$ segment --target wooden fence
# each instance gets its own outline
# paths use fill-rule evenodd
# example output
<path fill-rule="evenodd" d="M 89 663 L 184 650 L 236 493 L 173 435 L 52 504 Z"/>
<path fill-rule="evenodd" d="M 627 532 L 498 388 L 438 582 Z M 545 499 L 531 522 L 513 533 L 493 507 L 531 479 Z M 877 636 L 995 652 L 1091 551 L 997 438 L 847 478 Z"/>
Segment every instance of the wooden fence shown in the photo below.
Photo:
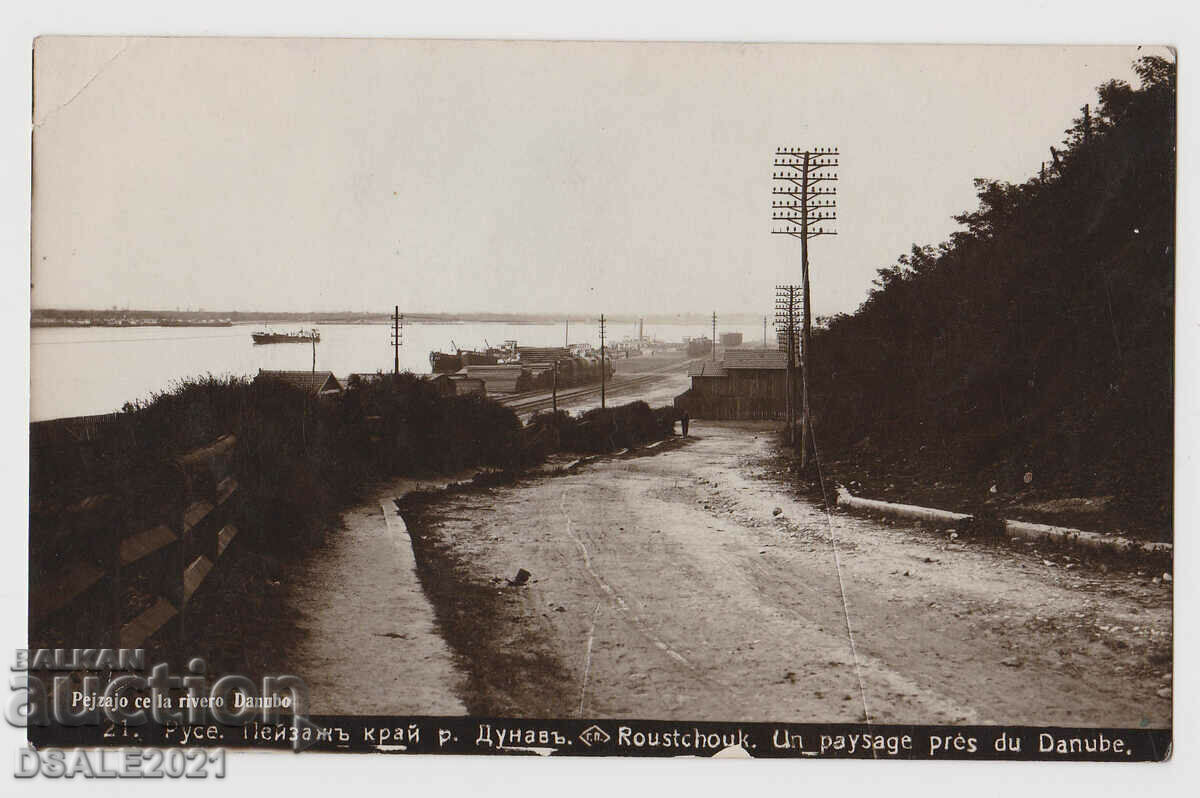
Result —
<path fill-rule="evenodd" d="M 57 641 L 69 645 L 139 647 L 156 635 L 183 634 L 189 606 L 197 591 L 224 558 L 238 533 L 239 485 L 232 474 L 231 459 L 237 438 L 226 434 L 207 445 L 172 458 L 172 489 L 139 508 L 109 492 L 87 496 L 56 516 L 55 529 L 31 528 L 30 553 L 30 637 L 40 640 L 42 630 L 79 626 L 86 638 Z"/>

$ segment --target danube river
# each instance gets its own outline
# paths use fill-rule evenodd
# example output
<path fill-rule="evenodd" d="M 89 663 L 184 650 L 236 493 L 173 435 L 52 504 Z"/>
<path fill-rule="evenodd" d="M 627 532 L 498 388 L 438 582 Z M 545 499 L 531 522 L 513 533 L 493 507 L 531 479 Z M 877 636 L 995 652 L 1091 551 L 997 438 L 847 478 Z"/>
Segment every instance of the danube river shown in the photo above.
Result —
<path fill-rule="evenodd" d="M 31 330 L 31 417 L 33 421 L 118 411 L 124 404 L 170 388 L 178 380 L 207 374 L 253 376 L 260 369 L 309 370 L 314 362 L 311 344 L 253 345 L 250 333 L 264 328 L 255 324 L 221 328 L 153 327 L 119 328 L 35 328 Z M 428 373 L 430 350 L 452 351 L 453 343 L 462 348 L 479 349 L 514 339 L 524 346 L 562 346 L 566 335 L 571 343 L 599 343 L 597 324 L 572 323 L 568 333 L 562 325 L 465 322 L 405 325 L 399 367 L 417 373 Z M 391 325 L 325 325 L 317 325 L 322 337 L 316 348 L 316 368 L 343 377 L 352 372 L 392 371 Z M 645 325 L 645 335 L 667 341 L 712 333 L 705 325 Z M 612 343 L 637 334 L 637 324 L 611 324 L 607 338 Z M 718 327 L 718 332 L 743 332 L 749 345 L 761 342 L 762 329 Z M 277 332 L 296 330 L 299 326 L 275 326 Z"/>

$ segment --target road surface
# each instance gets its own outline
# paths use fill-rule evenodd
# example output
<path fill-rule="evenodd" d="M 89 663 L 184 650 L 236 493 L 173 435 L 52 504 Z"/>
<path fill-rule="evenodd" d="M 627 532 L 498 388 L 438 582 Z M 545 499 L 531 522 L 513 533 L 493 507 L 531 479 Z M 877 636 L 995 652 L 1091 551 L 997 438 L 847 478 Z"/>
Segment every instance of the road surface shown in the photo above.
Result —
<path fill-rule="evenodd" d="M 1149 574 L 1102 572 L 1099 567 L 1018 545 L 951 542 L 945 532 L 825 513 L 792 493 L 769 469 L 771 425 L 696 422 L 693 437 L 644 454 L 598 461 L 569 474 L 528 479 L 514 486 L 454 494 L 405 506 L 421 579 L 463 676 L 456 689 L 471 714 L 537 717 L 581 716 L 708 720 L 1161 727 L 1171 725 L 1170 685 L 1172 624 L 1170 585 L 1152 583 Z M 523 587 L 507 581 L 522 567 L 534 575 Z"/>
<path fill-rule="evenodd" d="M 412 544 L 402 519 L 396 519 L 393 500 L 412 491 L 428 490 L 471 479 L 473 471 L 430 480 L 396 479 L 369 488 L 363 501 L 342 513 L 342 527 L 330 533 L 324 545 L 298 561 L 286 563 L 277 583 L 282 616 L 290 621 L 287 636 L 277 631 L 272 639 L 289 640 L 282 654 L 269 653 L 274 665 L 282 655 L 284 670 L 307 680 L 314 714 L 459 715 L 467 713 L 460 696 L 465 693 L 463 672 L 448 646 L 416 571 Z M 669 362 L 647 359 L 644 373 L 618 374 L 609 393 L 616 403 L 642 399 L 656 405 L 668 404 L 687 387 L 687 360 Z M 559 406 L 577 412 L 599 405 L 599 386 L 574 390 Z M 526 416 L 550 404 L 548 396 L 521 396 L 518 412 Z"/>

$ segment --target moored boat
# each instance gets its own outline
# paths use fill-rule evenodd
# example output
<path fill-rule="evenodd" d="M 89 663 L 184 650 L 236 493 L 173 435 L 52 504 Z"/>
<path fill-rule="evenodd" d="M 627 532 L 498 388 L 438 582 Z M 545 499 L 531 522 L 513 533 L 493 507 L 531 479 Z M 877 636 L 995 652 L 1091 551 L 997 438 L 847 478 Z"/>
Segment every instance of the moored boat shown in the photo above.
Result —
<path fill-rule="evenodd" d="M 320 341 L 320 332 L 314 329 L 309 331 L 299 331 L 292 333 L 279 333 L 262 331 L 251 333 L 254 344 L 301 343 L 316 343 Z"/>
<path fill-rule="evenodd" d="M 486 351 L 465 350 L 455 347 L 453 353 L 437 351 L 431 351 L 429 355 L 431 370 L 435 374 L 456 372 L 467 366 L 496 365 L 503 362 L 504 350 L 489 347 Z M 453 347 L 455 342 L 451 341 Z"/>
<path fill-rule="evenodd" d="M 429 356 L 432 373 L 451 373 L 456 372 L 469 365 L 495 365 L 499 363 L 498 357 L 488 353 L 466 350 L 458 350 L 454 353 L 432 351 Z"/>

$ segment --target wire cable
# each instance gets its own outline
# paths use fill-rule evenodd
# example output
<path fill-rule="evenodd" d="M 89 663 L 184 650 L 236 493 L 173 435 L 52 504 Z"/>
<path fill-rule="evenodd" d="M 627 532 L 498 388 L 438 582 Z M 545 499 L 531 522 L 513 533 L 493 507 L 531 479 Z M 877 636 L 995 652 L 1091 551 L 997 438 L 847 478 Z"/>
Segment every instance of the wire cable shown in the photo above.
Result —
<path fill-rule="evenodd" d="M 869 727 L 871 720 L 860 663 L 850 617 L 850 613 L 838 548 L 836 531 L 829 502 L 821 460 L 815 434 L 815 429 L 810 415 L 808 419 L 809 435 L 812 441 L 814 455 L 826 518 L 830 533 L 830 540 L 834 555 L 846 627 L 862 703 L 865 722 Z"/>

